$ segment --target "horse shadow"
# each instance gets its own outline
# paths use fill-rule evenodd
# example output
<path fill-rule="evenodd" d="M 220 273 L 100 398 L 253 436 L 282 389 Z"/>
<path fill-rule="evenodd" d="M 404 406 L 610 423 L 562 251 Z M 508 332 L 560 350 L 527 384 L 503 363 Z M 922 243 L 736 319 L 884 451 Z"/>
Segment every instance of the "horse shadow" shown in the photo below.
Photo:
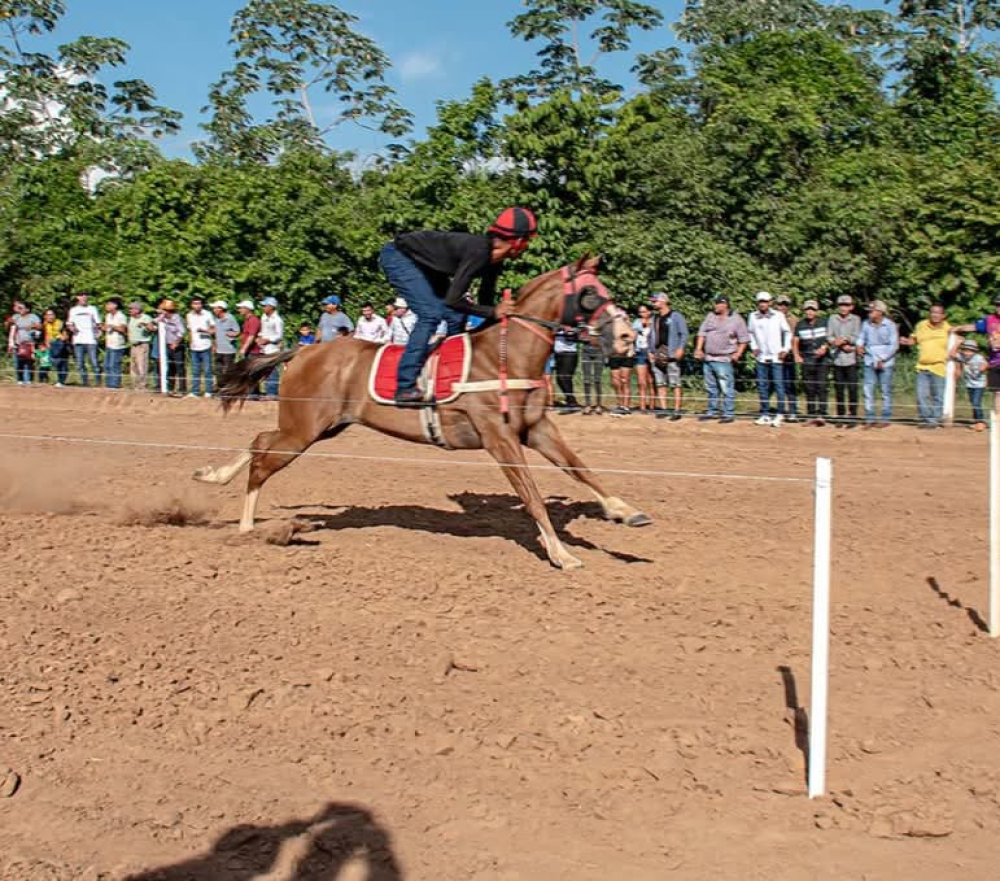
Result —
<path fill-rule="evenodd" d="M 365 866 L 368 881 L 402 881 L 403 873 L 393 851 L 390 835 L 363 806 L 345 803 L 329 803 L 312 818 L 272 826 L 240 825 L 227 830 L 214 844 L 209 852 L 172 865 L 129 875 L 122 881 L 250 881 L 274 870 L 286 842 L 303 837 L 290 872 L 281 876 L 291 881 L 336 881 L 345 875 L 348 864 L 360 862 Z"/>
<path fill-rule="evenodd" d="M 393 526 L 409 530 L 458 537 L 501 537 L 516 543 L 543 561 L 548 559 L 540 545 L 537 529 L 531 519 L 525 514 L 521 500 L 513 494 L 490 494 L 464 492 L 448 495 L 449 499 L 460 506 L 461 511 L 446 510 L 411 504 L 376 506 L 333 506 L 322 504 L 306 504 L 279 506 L 279 510 L 303 511 L 303 518 L 310 523 L 311 531 L 334 531 L 385 526 Z M 604 520 L 603 511 L 597 502 L 572 501 L 564 497 L 547 498 L 547 509 L 551 520 L 563 543 L 572 547 L 603 552 L 617 560 L 627 563 L 653 563 L 650 559 L 619 551 L 609 550 L 566 531 L 569 524 L 580 518 Z M 336 511 L 332 514 L 314 513 L 318 510 Z"/>

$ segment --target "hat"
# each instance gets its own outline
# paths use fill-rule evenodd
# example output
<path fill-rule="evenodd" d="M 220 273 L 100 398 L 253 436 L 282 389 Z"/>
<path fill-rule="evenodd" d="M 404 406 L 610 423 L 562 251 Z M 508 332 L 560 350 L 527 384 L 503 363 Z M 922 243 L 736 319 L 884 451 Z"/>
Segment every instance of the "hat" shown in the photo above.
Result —
<path fill-rule="evenodd" d="M 128 304 L 128 309 L 131 310 L 143 311 L 146 307 L 140 302 L 136 301 Z"/>
<path fill-rule="evenodd" d="M 255 307 L 253 301 L 249 300 L 244 300 L 237 303 L 236 309 L 244 308 L 253 311 Z"/>
<path fill-rule="evenodd" d="M 217 309 L 228 310 L 228 305 L 225 301 L 217 300 L 208 304 L 211 309 Z"/>
<path fill-rule="evenodd" d="M 342 305 L 341 298 L 335 295 L 331 295 L 327 297 L 322 301 L 322 305 L 334 305 L 338 306 Z"/>
<path fill-rule="evenodd" d="M 818 302 L 814 299 L 809 299 L 804 302 L 803 307 L 805 309 L 812 309 L 817 310 L 820 308 Z"/>
<path fill-rule="evenodd" d="M 771 294 L 766 291 L 759 291 L 755 296 L 756 302 L 770 302 L 772 298 Z"/>
<path fill-rule="evenodd" d="M 405 309 L 409 308 L 406 300 L 401 297 L 397 297 L 393 302 L 393 306 L 396 308 Z"/>
<path fill-rule="evenodd" d="M 884 302 L 880 300 L 874 300 L 870 305 L 870 309 L 873 311 L 878 311 L 884 314 L 888 312 L 888 308 Z"/>
<path fill-rule="evenodd" d="M 650 298 L 650 302 L 669 302 L 669 295 L 663 292 L 653 293 Z"/>
<path fill-rule="evenodd" d="M 975 340 L 967 339 L 961 343 L 960 348 L 964 349 L 975 350 L 979 350 L 979 343 Z"/>
<path fill-rule="evenodd" d="M 268 306 L 276 308 L 278 307 L 278 301 L 273 297 L 269 296 L 261 299 L 261 306 Z"/>
<path fill-rule="evenodd" d="M 159 305 L 159 309 L 163 311 L 177 311 L 177 306 L 176 302 L 171 299 L 163 299 Z"/>
<path fill-rule="evenodd" d="M 849 295 L 846 294 L 838 296 L 836 303 L 838 305 L 853 305 L 853 298 Z"/>
<path fill-rule="evenodd" d="M 791 299 L 786 295 L 779 295 L 776 299 L 777 305 L 791 305 Z"/>
<path fill-rule="evenodd" d="M 717 304 L 720 303 L 725 303 L 726 305 L 730 305 L 730 300 L 728 296 L 723 294 L 719 294 L 714 297 L 713 302 Z"/>

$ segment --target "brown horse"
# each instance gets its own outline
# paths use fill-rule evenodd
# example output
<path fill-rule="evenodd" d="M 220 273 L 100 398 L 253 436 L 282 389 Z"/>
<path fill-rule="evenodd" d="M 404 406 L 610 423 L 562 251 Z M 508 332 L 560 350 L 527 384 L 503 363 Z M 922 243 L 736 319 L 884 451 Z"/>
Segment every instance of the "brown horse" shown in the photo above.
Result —
<path fill-rule="evenodd" d="M 462 394 L 452 403 L 437 406 L 441 445 L 460 450 L 484 449 L 492 455 L 537 523 L 547 555 L 554 566 L 569 570 L 583 564 L 562 545 L 549 519 L 542 496 L 527 465 L 523 447 L 532 448 L 595 493 L 607 518 L 633 526 L 648 525 L 651 518 L 606 491 L 574 452 L 569 449 L 545 409 L 545 390 L 536 381 L 542 376 L 556 327 L 581 321 L 592 322 L 606 354 L 625 354 L 633 335 L 629 325 L 609 303 L 607 291 L 595 276 L 599 258 L 581 258 L 575 265 L 536 278 L 520 289 L 507 332 L 507 406 L 500 406 L 505 393 L 500 391 L 502 325 L 493 325 L 474 334 L 470 381 L 486 389 Z M 291 362 L 282 380 L 277 430 L 260 433 L 249 450 L 221 468 L 202 468 L 193 475 L 199 481 L 226 484 L 249 464 L 250 470 L 240 531 L 252 531 L 257 500 L 263 483 L 318 441 L 333 438 L 353 424 L 362 424 L 393 437 L 428 444 L 425 412 L 378 404 L 367 395 L 369 373 L 379 345 L 350 338 L 239 362 L 225 375 L 219 395 L 226 410 L 249 394 L 280 362 Z"/>

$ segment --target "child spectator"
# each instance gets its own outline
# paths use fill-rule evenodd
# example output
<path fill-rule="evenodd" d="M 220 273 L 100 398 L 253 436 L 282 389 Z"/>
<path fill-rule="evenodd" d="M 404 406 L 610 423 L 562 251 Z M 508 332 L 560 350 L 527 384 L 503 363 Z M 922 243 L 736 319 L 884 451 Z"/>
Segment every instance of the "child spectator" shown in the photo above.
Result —
<path fill-rule="evenodd" d="M 954 360 L 962 364 L 963 376 L 973 414 L 974 423 L 973 429 L 979 433 L 985 429 L 984 413 L 982 406 L 982 402 L 986 386 L 986 374 L 988 366 L 986 359 L 978 350 L 979 346 L 977 341 L 971 340 L 964 340 L 953 355 Z"/>
<path fill-rule="evenodd" d="M 299 329 L 298 334 L 298 344 L 301 346 L 306 346 L 316 344 L 316 336 L 309 324 L 302 324 Z"/>

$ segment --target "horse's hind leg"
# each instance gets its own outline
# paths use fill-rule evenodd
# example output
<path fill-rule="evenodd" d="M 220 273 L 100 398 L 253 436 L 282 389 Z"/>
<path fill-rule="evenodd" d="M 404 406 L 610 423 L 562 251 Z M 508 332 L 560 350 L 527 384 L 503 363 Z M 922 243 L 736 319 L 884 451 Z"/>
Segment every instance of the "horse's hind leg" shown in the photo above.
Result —
<path fill-rule="evenodd" d="M 567 445 L 556 427 L 548 417 L 544 417 L 528 431 L 526 441 L 528 446 L 562 469 L 569 475 L 589 488 L 597 498 L 602 507 L 606 518 L 624 523 L 630 526 L 644 526 L 653 522 L 649 516 L 629 505 L 619 498 L 607 495 L 603 488 L 594 475 L 581 460 Z"/>
<path fill-rule="evenodd" d="M 242 453 L 228 464 L 215 468 L 208 466 L 196 470 L 192 476 L 196 480 L 203 482 L 223 485 L 227 484 L 252 461 L 253 455 L 250 450 Z"/>
<path fill-rule="evenodd" d="M 547 554 L 552 564 L 561 569 L 572 569 L 582 566 L 582 562 L 568 551 L 559 539 L 551 523 L 541 494 L 527 467 L 522 447 L 518 441 L 498 433 L 491 437 L 483 432 L 484 447 L 492 455 L 536 522 Z"/>
<path fill-rule="evenodd" d="M 249 455 L 251 460 L 243 511 L 239 528 L 240 532 L 246 533 L 253 530 L 257 503 L 262 485 L 272 476 L 292 462 L 314 442 L 316 438 L 305 439 L 279 430 L 262 432 L 253 442 Z"/>

